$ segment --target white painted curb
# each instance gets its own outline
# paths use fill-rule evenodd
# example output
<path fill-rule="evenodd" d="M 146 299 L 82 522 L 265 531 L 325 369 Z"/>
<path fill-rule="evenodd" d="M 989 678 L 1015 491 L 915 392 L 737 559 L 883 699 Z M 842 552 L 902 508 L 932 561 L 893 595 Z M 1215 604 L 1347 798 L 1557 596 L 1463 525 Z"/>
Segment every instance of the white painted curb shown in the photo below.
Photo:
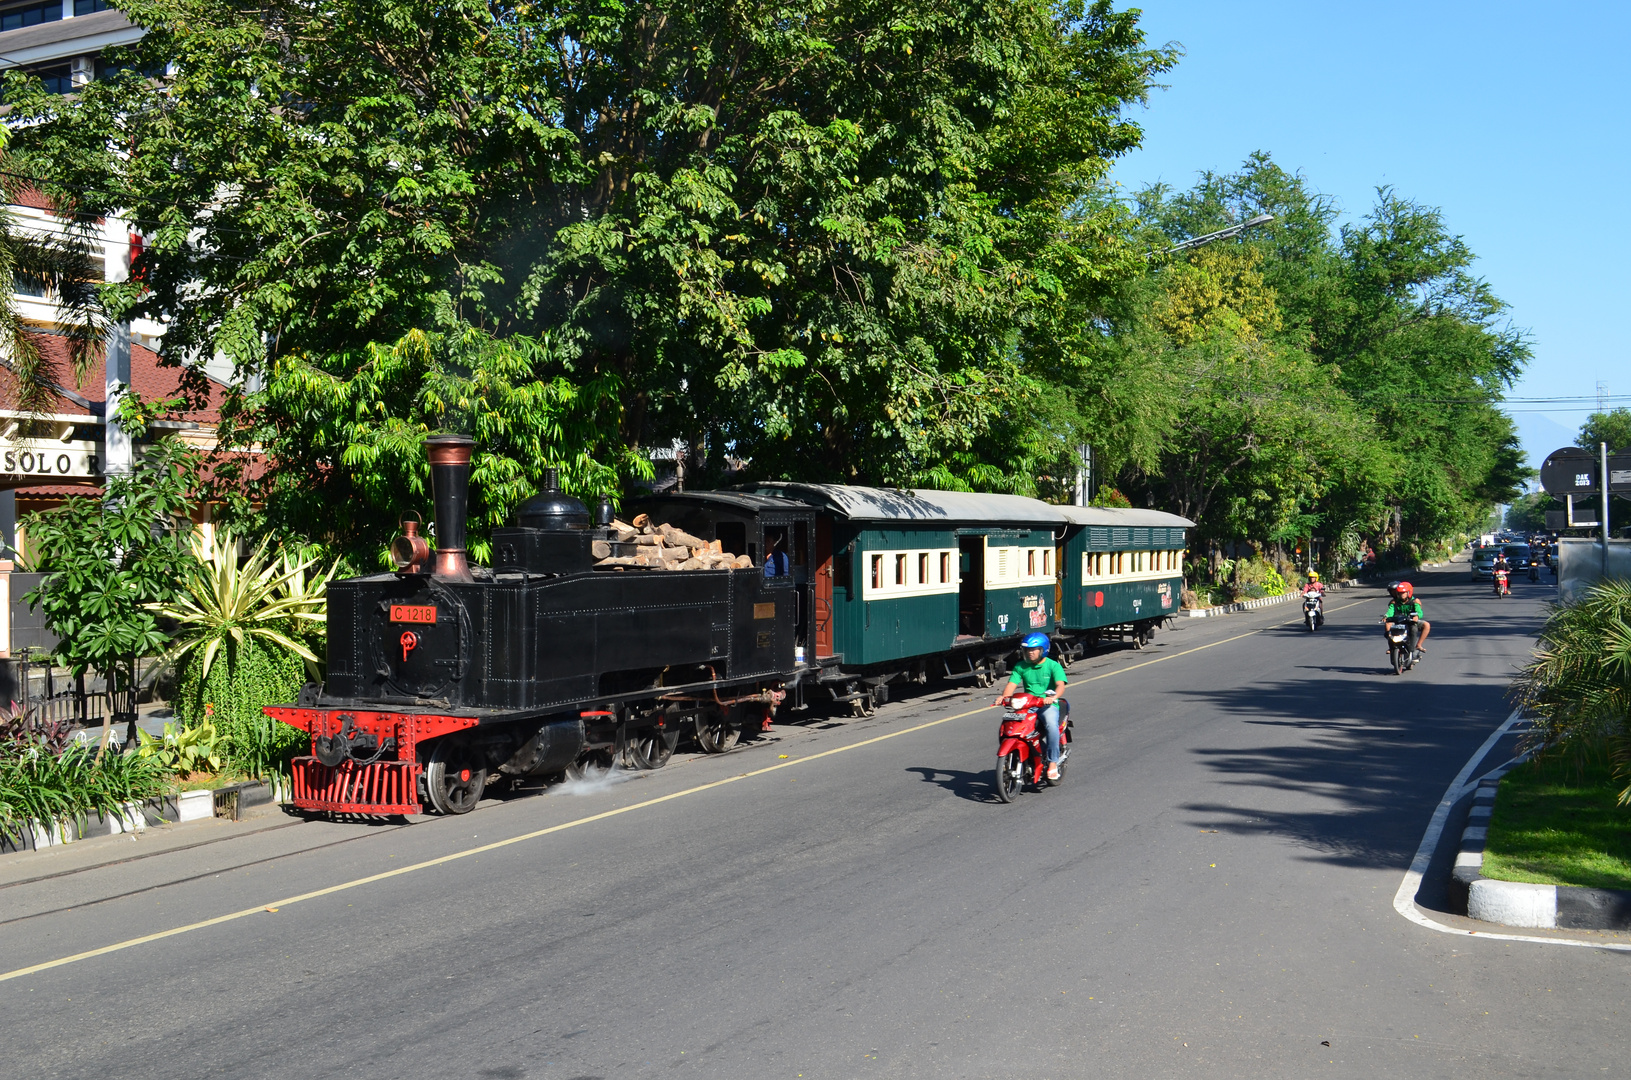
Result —
<path fill-rule="evenodd" d="M 1218 616 L 1279 604 L 1302 599 L 1301 591 L 1293 591 L 1272 597 L 1266 597 L 1203 608 L 1183 609 L 1177 614 L 1185 617 L 1196 618 Z M 1330 584 L 1328 590 L 1349 588 L 1363 583 L 1352 581 L 1344 581 Z"/>
<path fill-rule="evenodd" d="M 202 790 L 182 792 L 177 796 L 177 822 L 186 822 L 211 818 L 214 814 L 214 791 L 206 789 Z"/>
<path fill-rule="evenodd" d="M 1523 883 L 1480 878 L 1470 884 L 1468 899 L 1468 916 L 1477 920 L 1522 928 L 1557 928 L 1557 886 Z"/>

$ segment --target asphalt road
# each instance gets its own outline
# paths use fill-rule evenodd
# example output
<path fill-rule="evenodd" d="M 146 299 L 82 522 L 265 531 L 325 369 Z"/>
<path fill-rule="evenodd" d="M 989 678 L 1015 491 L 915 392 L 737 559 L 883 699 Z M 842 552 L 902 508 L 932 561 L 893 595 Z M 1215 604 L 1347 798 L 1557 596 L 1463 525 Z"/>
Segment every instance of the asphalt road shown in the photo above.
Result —
<path fill-rule="evenodd" d="M 0 969 L 8 971 L 179 927 L 184 932 L 0 982 L 0 1074 L 18 1077 L 426 1077 L 495 1080 L 683 1075 L 715 1077 L 1413 1077 L 1625 1075 L 1630 955 L 1602 949 L 1455 937 L 1406 921 L 1391 901 L 1445 787 L 1506 714 L 1505 681 L 1541 622 L 1543 588 L 1520 581 L 1514 599 L 1495 601 L 1459 567 L 1416 576 L 1434 628 L 1425 665 L 1399 678 L 1384 670 L 1379 590 L 1333 593 L 1326 630 L 1306 634 L 1291 605 L 1175 627 L 1148 650 L 1103 653 L 1072 668 L 1078 742 L 1064 786 L 1001 806 L 990 789 L 996 727 L 987 692 L 937 688 L 864 721 L 789 729 L 778 740 L 573 795 L 558 791 L 403 827 L 309 823 L 0 890 Z"/>

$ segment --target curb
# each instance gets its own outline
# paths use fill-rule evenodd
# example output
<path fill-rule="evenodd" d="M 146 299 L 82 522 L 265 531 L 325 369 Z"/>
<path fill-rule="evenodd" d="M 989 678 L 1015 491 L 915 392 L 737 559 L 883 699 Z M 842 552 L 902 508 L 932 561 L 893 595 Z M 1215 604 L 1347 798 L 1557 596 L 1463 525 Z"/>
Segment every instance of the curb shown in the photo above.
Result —
<path fill-rule="evenodd" d="M 1185 617 L 1196 618 L 1219 616 L 1288 602 L 1301 599 L 1301 592 L 1288 592 L 1278 596 L 1266 597 L 1203 608 L 1183 609 L 1178 614 Z M 1326 587 L 1328 591 L 1335 589 L 1345 589 L 1362 583 L 1351 581 L 1334 582 Z"/>
<path fill-rule="evenodd" d="M 1478 786 L 1451 875 L 1450 894 L 1452 910 L 1459 909 L 1472 919 L 1520 928 L 1607 930 L 1631 930 L 1631 891 L 1514 882 L 1485 878 L 1481 872 L 1489 822 L 1502 770 L 1498 774 L 1484 778 Z"/>
<path fill-rule="evenodd" d="M 118 814 L 97 813 L 65 822 L 42 823 L 33 821 L 10 827 L 0 826 L 0 855 L 62 846 L 80 839 L 140 832 L 151 826 L 225 818 L 236 821 L 242 809 L 272 802 L 272 789 L 265 782 L 251 781 L 212 789 L 184 792 L 126 805 Z"/>

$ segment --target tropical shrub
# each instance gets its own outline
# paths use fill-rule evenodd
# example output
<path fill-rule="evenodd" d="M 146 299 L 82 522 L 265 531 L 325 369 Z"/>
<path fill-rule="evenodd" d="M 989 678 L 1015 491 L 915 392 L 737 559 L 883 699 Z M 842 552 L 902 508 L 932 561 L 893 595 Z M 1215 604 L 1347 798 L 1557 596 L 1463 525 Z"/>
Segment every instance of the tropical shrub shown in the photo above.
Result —
<path fill-rule="evenodd" d="M 47 627 L 58 640 L 52 660 L 78 676 L 92 670 L 102 673 L 110 690 L 124 696 L 135 688 L 136 660 L 161 648 L 166 641 L 154 608 L 169 601 L 191 562 L 186 545 L 198 469 L 198 454 L 182 443 L 150 443 L 130 475 L 109 477 L 105 499 L 74 498 L 55 508 L 29 515 L 25 521 L 33 569 L 45 573 L 38 587 L 25 596 L 31 608 L 41 610 Z M 110 707 L 104 726 L 103 746 L 115 712 Z"/>
<path fill-rule="evenodd" d="M 288 759 L 309 745 L 307 733 L 264 715 L 263 706 L 294 702 L 308 677 L 304 659 L 284 649 L 260 644 L 251 637 L 242 646 L 231 649 L 228 663 L 215 663 L 205 672 L 201 654 L 189 657 L 182 666 L 172 704 L 184 725 L 209 725 L 221 735 L 221 751 L 228 766 L 248 776 L 265 777 L 283 772 Z"/>
<path fill-rule="evenodd" d="M 57 754 L 44 744 L 22 745 L 7 743 L 0 746 L 0 826 L 13 827 L 31 822 L 57 825 L 98 813 L 110 816 L 124 813 L 128 804 L 156 797 L 167 790 L 170 781 L 163 767 L 155 761 L 135 755 L 106 754 L 99 758 L 92 747 L 74 742 Z"/>
<path fill-rule="evenodd" d="M 1585 752 L 1605 742 L 1611 753 L 1616 781 L 1625 784 L 1618 797 L 1621 805 L 1631 804 L 1631 582 L 1611 579 L 1592 588 L 1576 603 L 1555 608 L 1539 636 L 1539 649 L 1514 681 L 1513 695 L 1532 719 L 1530 747 L 1543 752 L 1562 750 Z"/>
<path fill-rule="evenodd" d="M 174 642 L 157 667 L 178 667 L 179 676 L 173 704 L 183 729 L 209 725 L 221 737 L 220 755 L 228 766 L 252 776 L 274 775 L 304 738 L 299 731 L 263 716 L 262 707 L 294 701 L 309 674 L 315 677 L 317 656 L 326 623 L 326 586 L 335 569 L 317 578 L 308 573 L 315 560 L 270 553 L 264 540 L 240 561 L 238 539 L 225 528 L 210 539 L 198 534 L 193 540 L 194 564 L 184 576 L 174 603 L 153 606 L 156 613 L 175 621 Z"/>
<path fill-rule="evenodd" d="M 184 777 L 194 772 L 217 771 L 222 767 L 220 748 L 221 741 L 213 724 L 206 722 L 193 728 L 166 722 L 161 736 L 153 736 L 145 731 L 138 731 L 139 746 L 137 752 L 138 757 L 152 760 L 168 772 Z"/>
<path fill-rule="evenodd" d="M 1233 588 L 1238 599 L 1253 599 L 1283 595 L 1287 590 L 1286 581 L 1274 565 L 1264 559 L 1242 559 L 1234 562 L 1232 568 L 1234 573 Z"/>

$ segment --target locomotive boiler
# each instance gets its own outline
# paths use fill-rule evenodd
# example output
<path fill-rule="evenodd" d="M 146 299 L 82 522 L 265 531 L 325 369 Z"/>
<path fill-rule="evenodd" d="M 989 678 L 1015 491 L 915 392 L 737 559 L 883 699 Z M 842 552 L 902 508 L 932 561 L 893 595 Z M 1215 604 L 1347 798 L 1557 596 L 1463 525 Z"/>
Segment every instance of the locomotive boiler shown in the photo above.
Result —
<path fill-rule="evenodd" d="M 442 434 L 426 439 L 435 508 L 434 551 L 409 520 L 391 548 L 396 571 L 335 581 L 328 586 L 327 681 L 304 692 L 299 703 L 268 708 L 267 714 L 311 733 L 311 753 L 294 760 L 292 802 L 302 810 L 378 815 L 469 812 L 491 785 L 623 759 L 645 769 L 666 763 L 682 727 L 694 728 L 705 748 L 721 748 L 742 725 L 768 717 L 798 674 L 794 653 L 798 614 L 796 594 L 755 568 L 662 570 L 599 566 L 596 552 L 619 547 L 605 500 L 595 515 L 550 479 L 542 493 L 520 506 L 513 527 L 494 530 L 492 567 L 472 566 L 464 546 L 472 439 Z"/>

